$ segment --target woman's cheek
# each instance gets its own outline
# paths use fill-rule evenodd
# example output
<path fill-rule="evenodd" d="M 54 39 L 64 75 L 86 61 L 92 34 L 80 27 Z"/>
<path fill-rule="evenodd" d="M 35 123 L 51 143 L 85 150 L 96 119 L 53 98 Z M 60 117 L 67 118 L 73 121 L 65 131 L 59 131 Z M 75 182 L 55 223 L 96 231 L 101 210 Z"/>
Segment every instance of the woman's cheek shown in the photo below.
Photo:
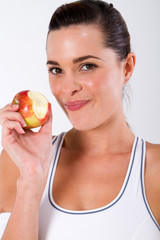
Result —
<path fill-rule="evenodd" d="M 51 91 L 55 97 L 58 96 L 59 88 L 55 82 L 51 79 L 49 79 L 49 83 Z"/>
<path fill-rule="evenodd" d="M 82 83 L 84 88 L 87 90 L 87 89 L 92 91 L 94 92 L 98 92 L 100 89 L 100 91 L 103 90 L 104 86 L 104 84 L 106 84 L 104 80 L 104 77 L 99 76 L 101 75 L 94 74 L 96 75 L 92 74 L 93 75 L 89 77 L 84 79 L 83 83 Z"/>

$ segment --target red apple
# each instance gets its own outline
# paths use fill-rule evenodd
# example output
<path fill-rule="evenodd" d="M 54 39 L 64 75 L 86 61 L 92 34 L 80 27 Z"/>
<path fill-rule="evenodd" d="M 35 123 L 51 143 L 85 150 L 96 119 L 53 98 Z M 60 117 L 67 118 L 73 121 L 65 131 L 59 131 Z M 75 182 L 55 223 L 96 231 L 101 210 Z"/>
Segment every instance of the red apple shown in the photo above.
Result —
<path fill-rule="evenodd" d="M 28 90 L 24 90 L 16 94 L 12 102 L 14 104 L 18 104 L 19 106 L 19 110 L 18 110 L 22 115 L 24 119 L 27 126 L 26 125 L 25 129 L 29 129 L 41 126 L 45 123 L 49 115 L 49 103 L 45 96 L 38 92 Z"/>

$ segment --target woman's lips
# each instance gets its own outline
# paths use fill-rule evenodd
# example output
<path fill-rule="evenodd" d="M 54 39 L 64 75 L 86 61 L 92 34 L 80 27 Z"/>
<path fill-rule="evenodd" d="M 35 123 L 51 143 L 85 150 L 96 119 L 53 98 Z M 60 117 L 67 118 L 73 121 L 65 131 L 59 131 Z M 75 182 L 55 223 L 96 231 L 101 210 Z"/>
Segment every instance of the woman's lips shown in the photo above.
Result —
<path fill-rule="evenodd" d="M 78 100 L 76 101 L 69 101 L 64 104 L 67 109 L 71 111 L 75 111 L 80 109 L 86 105 L 90 100 Z"/>

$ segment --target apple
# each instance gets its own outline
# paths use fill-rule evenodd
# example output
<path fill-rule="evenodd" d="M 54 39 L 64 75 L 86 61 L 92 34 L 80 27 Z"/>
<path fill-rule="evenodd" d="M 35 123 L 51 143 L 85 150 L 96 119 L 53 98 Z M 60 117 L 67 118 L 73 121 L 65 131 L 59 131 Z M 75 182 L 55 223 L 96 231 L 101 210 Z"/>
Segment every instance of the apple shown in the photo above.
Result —
<path fill-rule="evenodd" d="M 19 108 L 18 113 L 19 111 L 22 115 L 24 119 L 27 126 L 23 128 L 28 129 L 35 128 L 41 126 L 46 122 L 50 112 L 49 103 L 46 97 L 40 93 L 35 91 L 27 90 L 25 90 L 18 93 L 17 93 L 13 99 L 12 104 L 18 104 L 19 106 Z"/>

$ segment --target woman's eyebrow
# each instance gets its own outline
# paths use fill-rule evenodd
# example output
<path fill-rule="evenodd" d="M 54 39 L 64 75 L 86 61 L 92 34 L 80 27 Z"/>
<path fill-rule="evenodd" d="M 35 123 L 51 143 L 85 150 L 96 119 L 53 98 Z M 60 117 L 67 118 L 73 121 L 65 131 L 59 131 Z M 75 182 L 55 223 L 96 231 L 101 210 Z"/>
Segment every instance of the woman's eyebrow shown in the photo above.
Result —
<path fill-rule="evenodd" d="M 79 57 L 74 59 L 73 62 L 73 64 L 80 62 L 89 58 L 93 58 L 101 60 L 100 58 L 92 55 L 87 55 L 85 56 Z"/>
<path fill-rule="evenodd" d="M 87 56 L 83 56 L 73 59 L 73 64 L 75 64 L 84 60 L 91 58 L 93 58 L 101 60 L 100 58 L 92 55 L 85 55 Z M 56 65 L 58 66 L 61 65 L 57 62 L 58 61 L 48 60 L 46 64 L 48 65 L 48 64 L 52 65 Z"/>
<path fill-rule="evenodd" d="M 59 65 L 59 63 L 55 61 L 51 60 L 48 60 L 46 64 L 47 65 Z"/>

